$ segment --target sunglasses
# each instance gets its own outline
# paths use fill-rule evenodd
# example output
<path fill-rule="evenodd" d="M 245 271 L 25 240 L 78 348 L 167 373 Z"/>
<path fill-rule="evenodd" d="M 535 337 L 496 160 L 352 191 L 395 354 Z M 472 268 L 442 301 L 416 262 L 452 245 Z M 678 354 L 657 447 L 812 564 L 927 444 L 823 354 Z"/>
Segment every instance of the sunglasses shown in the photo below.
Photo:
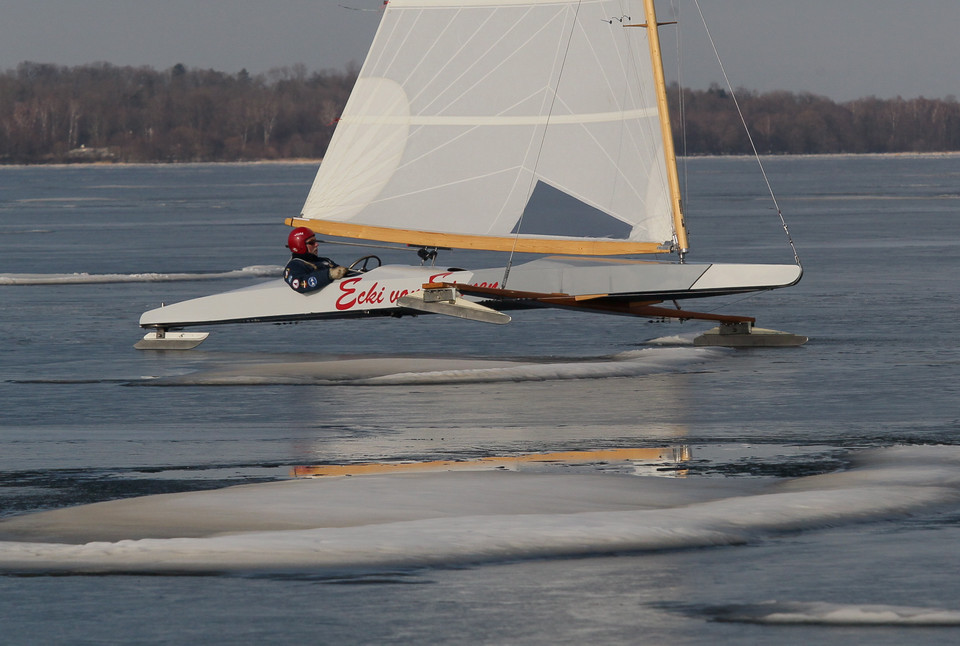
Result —
<path fill-rule="evenodd" d="M 313 240 L 307 240 L 305 244 L 309 246 L 310 245 L 318 245 L 318 243 L 315 239 Z"/>

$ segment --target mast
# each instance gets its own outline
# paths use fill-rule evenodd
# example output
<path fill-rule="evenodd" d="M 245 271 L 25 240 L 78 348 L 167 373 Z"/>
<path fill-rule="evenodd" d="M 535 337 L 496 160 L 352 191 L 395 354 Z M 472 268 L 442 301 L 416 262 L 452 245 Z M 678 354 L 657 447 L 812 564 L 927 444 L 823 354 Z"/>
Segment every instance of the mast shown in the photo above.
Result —
<path fill-rule="evenodd" d="M 669 113 L 658 29 L 660 25 L 657 21 L 654 0 L 644 0 L 646 24 L 647 33 L 656 90 L 659 118 L 664 149 L 664 153 L 676 241 L 681 262 L 688 249 L 687 235 L 683 216 L 681 196 L 675 151 Z"/>

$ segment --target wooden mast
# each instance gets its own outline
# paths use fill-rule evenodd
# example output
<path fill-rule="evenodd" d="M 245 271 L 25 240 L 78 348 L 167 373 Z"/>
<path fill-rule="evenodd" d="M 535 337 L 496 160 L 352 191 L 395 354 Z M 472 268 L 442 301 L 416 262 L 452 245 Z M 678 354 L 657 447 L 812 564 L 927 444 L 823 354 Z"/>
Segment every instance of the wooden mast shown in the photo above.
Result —
<path fill-rule="evenodd" d="M 646 21 L 645 25 L 636 25 L 646 27 L 657 96 L 658 109 L 664 152 L 677 247 L 681 260 L 688 249 L 687 234 L 683 216 L 681 196 L 673 136 L 670 121 L 658 28 L 661 24 L 657 22 L 654 0 L 644 0 L 644 5 Z"/>

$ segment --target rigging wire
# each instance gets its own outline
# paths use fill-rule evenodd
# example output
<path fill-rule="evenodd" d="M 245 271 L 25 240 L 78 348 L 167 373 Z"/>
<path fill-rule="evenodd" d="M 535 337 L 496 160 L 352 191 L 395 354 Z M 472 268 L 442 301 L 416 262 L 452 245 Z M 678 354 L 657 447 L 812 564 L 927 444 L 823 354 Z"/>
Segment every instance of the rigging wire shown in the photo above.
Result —
<path fill-rule="evenodd" d="M 536 158 L 531 176 L 530 184 L 531 190 L 536 177 L 536 170 L 539 166 L 539 162 L 542 154 L 547 132 L 557 99 L 560 83 L 562 79 L 573 36 L 577 26 L 577 22 L 582 2 L 581 0 L 575 9 L 563 56 L 557 78 L 557 82 L 553 94 L 537 152 Z M 502 290 L 506 288 L 516 249 L 516 245 L 519 239 L 523 218 L 523 212 L 517 222 L 513 245 L 504 270 L 504 274 L 501 284 Z"/>
<path fill-rule="evenodd" d="M 670 7 L 673 21 L 659 24 L 675 24 L 677 27 L 675 31 L 676 68 L 678 91 L 678 112 L 681 141 L 681 152 L 679 157 L 674 153 L 674 163 L 677 167 L 679 177 L 681 168 L 678 161 L 682 160 L 682 177 L 677 178 L 683 182 L 678 188 L 680 192 L 680 200 L 683 207 L 684 216 L 682 220 L 683 227 L 689 236 L 689 230 L 685 215 L 689 203 L 688 178 L 689 174 L 687 161 L 688 159 L 686 117 L 683 89 L 681 33 L 682 33 L 678 0 L 671 0 Z M 682 265 L 685 261 L 685 251 L 678 248 L 678 234 L 674 224 L 674 244 L 677 248 L 678 260 Z M 661 57 L 661 66 L 663 65 Z"/>
<path fill-rule="evenodd" d="M 688 150 L 686 112 L 685 107 L 683 72 L 682 47 L 681 43 L 682 35 L 679 4 L 676 0 L 672 0 L 671 5 L 674 20 L 677 25 L 675 42 L 676 52 L 678 88 L 678 106 L 681 134 L 681 157 L 683 161 L 683 172 L 682 199 L 684 204 L 689 204 L 688 183 Z"/>
<path fill-rule="evenodd" d="M 734 103 L 750 144 L 753 153 L 763 177 L 791 249 L 797 266 L 802 268 L 801 261 L 776 197 L 769 180 L 738 100 L 728 77 L 716 46 L 708 27 L 700 5 L 699 0 L 693 0 L 698 11 L 709 42 L 717 59 L 723 77 Z"/>

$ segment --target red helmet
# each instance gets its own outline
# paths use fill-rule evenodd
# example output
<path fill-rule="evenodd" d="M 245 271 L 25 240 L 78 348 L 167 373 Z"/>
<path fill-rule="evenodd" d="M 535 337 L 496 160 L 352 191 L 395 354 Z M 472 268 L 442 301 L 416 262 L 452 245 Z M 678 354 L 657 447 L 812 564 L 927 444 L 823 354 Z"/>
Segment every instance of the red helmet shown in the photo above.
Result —
<path fill-rule="evenodd" d="M 308 253 L 306 242 L 315 237 L 314 231 L 306 227 L 299 227 L 291 231 L 288 237 L 287 247 L 294 253 L 303 254 Z"/>

